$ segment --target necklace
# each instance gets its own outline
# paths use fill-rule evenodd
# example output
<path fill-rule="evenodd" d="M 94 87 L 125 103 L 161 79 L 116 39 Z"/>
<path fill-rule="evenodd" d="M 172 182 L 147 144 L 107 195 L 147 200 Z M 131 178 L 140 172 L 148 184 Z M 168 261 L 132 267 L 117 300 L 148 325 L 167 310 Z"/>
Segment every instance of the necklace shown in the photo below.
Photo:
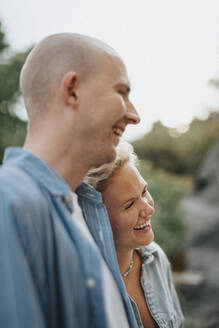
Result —
<path fill-rule="evenodd" d="M 134 261 L 133 254 L 132 256 L 129 267 L 128 268 L 125 273 L 122 274 L 122 276 L 123 278 L 128 276 L 131 271 L 133 267 Z"/>

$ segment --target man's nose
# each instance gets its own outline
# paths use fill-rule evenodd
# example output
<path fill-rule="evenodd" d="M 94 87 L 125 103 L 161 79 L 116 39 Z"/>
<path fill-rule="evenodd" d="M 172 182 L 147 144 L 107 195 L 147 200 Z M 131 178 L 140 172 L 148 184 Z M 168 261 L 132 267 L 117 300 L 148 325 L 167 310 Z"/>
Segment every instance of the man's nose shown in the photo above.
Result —
<path fill-rule="evenodd" d="M 127 124 L 138 124 L 140 121 L 140 117 L 137 111 L 132 103 L 130 103 L 127 110 L 126 115 L 125 114 Z"/>

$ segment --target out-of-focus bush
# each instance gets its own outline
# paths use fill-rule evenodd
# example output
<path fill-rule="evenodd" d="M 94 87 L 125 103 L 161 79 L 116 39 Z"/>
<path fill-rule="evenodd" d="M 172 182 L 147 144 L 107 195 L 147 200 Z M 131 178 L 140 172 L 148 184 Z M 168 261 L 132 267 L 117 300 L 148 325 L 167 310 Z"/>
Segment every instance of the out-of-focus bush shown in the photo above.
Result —
<path fill-rule="evenodd" d="M 191 189 L 190 183 L 188 180 L 180 178 L 174 175 L 167 173 L 160 169 L 154 169 L 149 161 L 141 160 L 139 163 L 139 170 L 144 178 L 148 183 L 148 189 L 154 199 L 155 205 L 155 213 L 152 218 L 152 224 L 155 235 L 155 241 L 163 248 L 171 262 L 174 262 L 176 257 L 183 249 L 187 228 L 184 217 L 184 212 L 180 205 L 181 200 Z"/>
<path fill-rule="evenodd" d="M 20 146 L 23 144 L 26 132 L 26 127 L 27 123 L 20 120 L 15 114 L 13 110 L 13 106 L 17 101 L 20 95 L 19 86 L 19 79 L 20 71 L 22 67 L 26 57 L 31 49 L 23 52 L 15 53 L 11 50 L 9 46 L 5 40 L 5 34 L 2 28 L 1 21 L 0 23 L 0 164 L 1 164 L 5 148 L 9 146 Z"/>
<path fill-rule="evenodd" d="M 170 172 L 183 175 L 188 174 L 195 174 L 200 164 L 208 150 L 213 144 L 219 135 L 219 112 L 212 112 L 206 120 L 194 119 L 190 124 L 188 131 L 184 133 L 180 133 L 175 129 L 171 129 L 165 126 L 159 121 L 154 124 L 152 130 L 142 138 L 137 140 L 133 144 L 134 148 L 139 158 L 144 159 L 151 160 L 156 167 L 160 167 Z"/>
<path fill-rule="evenodd" d="M 21 121 L 21 120 L 14 116 L 10 115 L 7 111 L 5 112 L 1 109 L 4 106 L 0 107 L 0 164 L 2 163 L 3 155 L 6 148 L 10 146 L 22 146 L 24 142 L 26 131 L 26 122 Z M 6 107 L 7 109 L 7 104 Z"/>

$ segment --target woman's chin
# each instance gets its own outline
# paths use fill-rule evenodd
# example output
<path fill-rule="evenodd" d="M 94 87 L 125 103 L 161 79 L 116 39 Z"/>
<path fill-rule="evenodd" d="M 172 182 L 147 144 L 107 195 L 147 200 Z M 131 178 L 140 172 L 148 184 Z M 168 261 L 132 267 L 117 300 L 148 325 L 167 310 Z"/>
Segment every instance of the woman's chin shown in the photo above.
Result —
<path fill-rule="evenodd" d="M 139 234 L 137 239 L 136 237 L 136 244 L 139 246 L 137 247 L 149 245 L 154 239 L 154 234 L 152 230 L 151 231 L 144 235 L 143 234 L 139 236 Z"/>

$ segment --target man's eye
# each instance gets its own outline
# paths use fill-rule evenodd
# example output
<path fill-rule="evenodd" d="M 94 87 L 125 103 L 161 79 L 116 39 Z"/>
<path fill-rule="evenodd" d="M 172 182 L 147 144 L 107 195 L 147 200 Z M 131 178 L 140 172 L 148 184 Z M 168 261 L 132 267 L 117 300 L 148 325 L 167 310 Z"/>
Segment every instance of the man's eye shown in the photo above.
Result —
<path fill-rule="evenodd" d="M 134 203 L 134 201 L 133 201 L 125 207 L 126 210 L 130 208 L 131 208 Z"/>
<path fill-rule="evenodd" d="M 127 90 L 119 90 L 118 93 L 124 96 L 127 95 Z"/>

